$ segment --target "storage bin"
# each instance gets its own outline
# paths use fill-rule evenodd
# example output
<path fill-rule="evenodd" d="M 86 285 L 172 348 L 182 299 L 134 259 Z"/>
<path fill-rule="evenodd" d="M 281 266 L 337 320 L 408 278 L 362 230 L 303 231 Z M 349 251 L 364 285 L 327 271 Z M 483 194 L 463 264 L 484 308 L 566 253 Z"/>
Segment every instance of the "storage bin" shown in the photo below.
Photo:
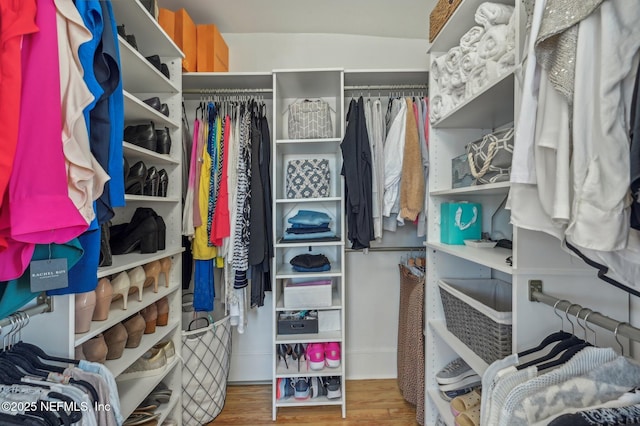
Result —
<path fill-rule="evenodd" d="M 312 311 L 307 313 L 307 316 L 303 319 L 293 316 L 289 313 L 285 312 L 280 312 L 278 316 L 277 327 L 277 333 L 282 335 L 295 334 L 318 334 L 318 320 L 317 311 Z"/>
<path fill-rule="evenodd" d="M 471 173 L 468 159 L 468 155 L 466 153 L 451 159 L 452 184 L 452 188 L 467 187 L 473 185 L 474 179 Z"/>
<path fill-rule="evenodd" d="M 463 0 L 439 0 L 432 10 L 429 19 L 429 42 L 433 42 L 436 37 L 459 5 Z"/>
<path fill-rule="evenodd" d="M 197 72 L 197 50 L 196 45 L 197 35 L 196 26 L 186 10 L 183 8 L 175 12 L 175 38 L 174 40 L 178 46 L 183 52 L 185 56 L 182 62 L 183 71 L 190 72 Z"/>
<path fill-rule="evenodd" d="M 176 41 L 175 32 L 175 12 L 165 8 L 160 8 L 158 15 L 158 22 L 159 24 L 167 34 L 174 42 Z"/>
<path fill-rule="evenodd" d="M 307 308 L 330 307 L 332 299 L 332 279 L 298 281 L 289 279 L 285 282 L 284 289 L 284 308 Z"/>
<path fill-rule="evenodd" d="M 509 283 L 496 279 L 443 279 L 438 283 L 444 311 L 447 329 L 457 337 L 486 362 L 490 364 L 494 361 L 511 354 L 512 348 L 512 287 Z"/>
<path fill-rule="evenodd" d="M 341 329 L 340 312 L 339 310 L 323 310 L 318 312 L 318 328 L 320 332 L 334 331 L 338 331 Z"/>
<path fill-rule="evenodd" d="M 197 72 L 228 72 L 229 52 L 228 47 L 224 39 L 220 33 L 216 25 L 210 24 L 204 25 L 197 25 Z"/>
<path fill-rule="evenodd" d="M 477 240 L 481 239 L 482 227 L 482 207 L 479 203 L 459 202 L 453 203 L 441 203 L 441 242 L 454 245 L 463 245 L 465 239 Z"/>

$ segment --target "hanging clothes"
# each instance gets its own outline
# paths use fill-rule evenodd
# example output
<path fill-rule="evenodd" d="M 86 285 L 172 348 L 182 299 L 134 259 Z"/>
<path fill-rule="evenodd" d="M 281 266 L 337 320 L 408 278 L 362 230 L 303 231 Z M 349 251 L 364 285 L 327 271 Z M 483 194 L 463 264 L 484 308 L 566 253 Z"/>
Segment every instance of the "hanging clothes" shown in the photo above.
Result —
<path fill-rule="evenodd" d="M 418 134 L 417 119 L 418 112 L 412 99 L 406 98 L 407 107 L 405 140 L 401 172 L 402 176 L 400 183 L 400 211 L 398 217 L 398 221 L 406 219 L 411 221 L 415 221 L 422 210 L 424 205 L 425 189 L 424 172 L 422 166 L 422 150 L 420 146 L 420 139 Z"/>

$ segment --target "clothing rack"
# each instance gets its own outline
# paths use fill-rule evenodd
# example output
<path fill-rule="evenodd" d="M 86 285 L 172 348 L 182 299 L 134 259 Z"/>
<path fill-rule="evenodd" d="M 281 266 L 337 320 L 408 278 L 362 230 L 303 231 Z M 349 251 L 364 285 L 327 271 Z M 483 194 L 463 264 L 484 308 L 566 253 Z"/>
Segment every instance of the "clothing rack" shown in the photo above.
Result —
<path fill-rule="evenodd" d="M 21 314 L 25 315 L 28 318 L 32 317 L 36 315 L 53 311 L 52 299 L 48 295 L 47 297 L 44 293 L 38 296 L 36 305 L 30 308 L 24 310 L 20 310 L 13 314 L 12 315 Z M 11 314 L 9 317 L 0 320 L 0 329 L 4 327 L 10 326 L 16 320 L 12 321 Z"/>
<path fill-rule="evenodd" d="M 426 251 L 424 246 L 419 247 L 403 246 L 398 246 L 396 247 L 373 247 L 367 248 L 368 252 L 394 252 L 403 251 L 401 252 L 410 251 Z M 365 249 L 352 249 L 348 248 L 344 250 L 347 252 L 360 252 Z"/>
<path fill-rule="evenodd" d="M 626 337 L 635 341 L 640 341 L 640 329 L 632 326 L 628 323 L 619 321 L 590 309 L 563 299 L 559 299 L 542 292 L 542 285 L 541 281 L 533 280 L 529 282 L 529 300 L 546 304 L 558 310 L 574 316 L 610 331 L 617 335 Z M 584 317 L 578 316 L 584 311 L 588 312 Z"/>
<path fill-rule="evenodd" d="M 357 91 L 380 90 L 420 90 L 427 91 L 429 87 L 425 84 L 410 84 L 406 85 L 372 85 L 350 86 L 345 86 L 344 89 L 346 91 Z"/>
<path fill-rule="evenodd" d="M 202 95 L 217 94 L 250 94 L 271 93 L 274 91 L 269 88 L 222 88 L 218 89 L 214 88 L 209 88 L 207 89 L 203 88 L 201 89 L 183 89 L 182 94 L 198 94 Z"/>

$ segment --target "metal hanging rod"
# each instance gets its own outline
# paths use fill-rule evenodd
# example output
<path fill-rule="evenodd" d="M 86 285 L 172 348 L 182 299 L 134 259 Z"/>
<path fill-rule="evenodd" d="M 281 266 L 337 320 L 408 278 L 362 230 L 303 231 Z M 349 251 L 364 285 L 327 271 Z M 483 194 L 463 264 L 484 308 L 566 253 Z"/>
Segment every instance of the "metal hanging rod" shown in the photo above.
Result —
<path fill-rule="evenodd" d="M 361 91 L 376 90 L 428 90 L 428 86 L 425 84 L 411 84 L 409 85 L 373 85 L 351 86 L 345 86 L 344 89 L 346 91 L 356 91 L 363 90 Z"/>
<path fill-rule="evenodd" d="M 632 326 L 628 323 L 619 321 L 594 311 L 590 309 L 563 299 L 559 299 L 542 292 L 542 281 L 532 280 L 529 283 L 529 300 L 546 304 L 552 307 L 556 307 L 559 311 L 568 313 L 585 321 L 585 317 L 578 317 L 578 314 L 583 311 L 592 312 L 588 314 L 586 321 L 594 324 L 609 331 L 614 332 L 618 335 L 626 337 L 632 340 L 640 342 L 640 329 Z"/>
<path fill-rule="evenodd" d="M 38 302 L 36 306 L 23 310 L 19 310 L 17 313 L 21 312 L 25 314 L 29 317 L 32 317 L 44 313 L 53 311 L 53 307 L 51 298 L 43 294 L 37 297 Z M 0 321 L 0 328 L 6 327 L 12 324 L 11 318 L 10 316 L 1 320 Z"/>
<path fill-rule="evenodd" d="M 206 95 L 210 94 L 214 95 L 219 94 L 250 94 L 267 93 L 271 93 L 274 91 L 269 88 L 232 88 L 210 89 L 206 89 L 183 89 L 183 94 L 199 94 Z"/>
<path fill-rule="evenodd" d="M 367 248 L 368 252 L 398 252 L 403 251 L 401 252 L 420 251 L 426 251 L 424 246 L 417 247 L 405 246 L 398 246 L 396 247 L 373 247 Z M 357 250 L 348 248 L 344 250 L 347 252 L 361 252 L 364 250 Z"/>

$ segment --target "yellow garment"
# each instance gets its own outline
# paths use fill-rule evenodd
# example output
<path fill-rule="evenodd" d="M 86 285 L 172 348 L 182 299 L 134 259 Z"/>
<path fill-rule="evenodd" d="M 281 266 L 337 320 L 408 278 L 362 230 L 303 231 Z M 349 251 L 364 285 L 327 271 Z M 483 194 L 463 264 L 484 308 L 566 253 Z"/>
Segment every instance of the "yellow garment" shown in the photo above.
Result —
<path fill-rule="evenodd" d="M 208 246 L 209 237 L 207 231 L 207 226 L 209 202 L 210 176 L 211 174 L 212 160 L 207 150 L 209 130 L 207 122 L 203 122 L 203 126 L 204 130 L 202 134 L 204 141 L 202 155 L 203 163 L 201 167 L 201 172 L 199 178 L 199 206 L 202 225 L 195 228 L 194 238 L 192 244 L 193 259 L 197 260 L 207 260 L 214 259 L 217 254 L 217 248 Z"/>

